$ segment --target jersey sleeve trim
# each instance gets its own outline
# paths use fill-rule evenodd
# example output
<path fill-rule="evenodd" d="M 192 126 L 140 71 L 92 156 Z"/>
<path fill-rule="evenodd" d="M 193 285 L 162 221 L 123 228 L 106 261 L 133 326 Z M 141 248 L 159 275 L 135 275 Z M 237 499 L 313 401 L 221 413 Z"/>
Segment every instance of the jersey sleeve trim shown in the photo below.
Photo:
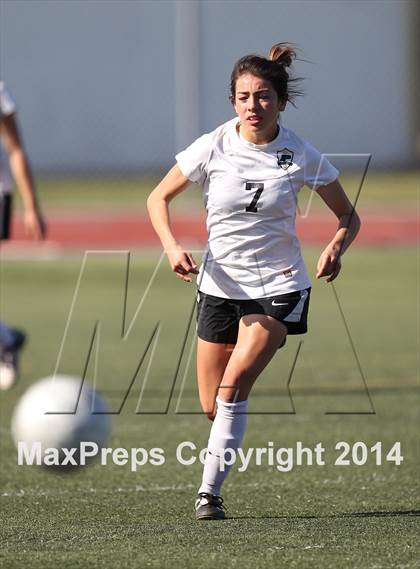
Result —
<path fill-rule="evenodd" d="M 339 175 L 339 170 L 334 167 L 328 159 L 326 153 L 321 153 L 307 141 L 304 141 L 304 184 L 313 191 L 315 191 L 323 186 L 331 183 L 337 179 Z"/>
<path fill-rule="evenodd" d="M 334 167 L 329 161 L 324 154 L 321 156 L 321 160 L 316 175 L 313 179 L 309 178 L 306 180 L 306 184 L 312 191 L 316 191 L 320 188 L 333 182 L 339 177 L 339 170 Z"/>

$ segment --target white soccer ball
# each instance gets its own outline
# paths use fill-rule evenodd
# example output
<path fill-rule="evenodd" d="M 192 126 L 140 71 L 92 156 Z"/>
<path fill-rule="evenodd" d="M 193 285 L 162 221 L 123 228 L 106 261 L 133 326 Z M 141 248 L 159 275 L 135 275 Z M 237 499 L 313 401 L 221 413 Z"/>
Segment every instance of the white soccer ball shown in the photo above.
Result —
<path fill-rule="evenodd" d="M 26 391 L 18 402 L 13 414 L 11 428 L 14 441 L 19 449 L 19 443 L 26 444 L 26 449 L 40 443 L 43 453 L 50 448 L 57 449 L 62 456 L 62 449 L 79 448 L 81 443 L 88 442 L 98 445 L 99 449 L 103 446 L 110 432 L 111 423 L 106 404 L 102 397 L 93 389 L 80 378 L 62 375 L 58 375 L 45 378 L 35 383 Z"/>

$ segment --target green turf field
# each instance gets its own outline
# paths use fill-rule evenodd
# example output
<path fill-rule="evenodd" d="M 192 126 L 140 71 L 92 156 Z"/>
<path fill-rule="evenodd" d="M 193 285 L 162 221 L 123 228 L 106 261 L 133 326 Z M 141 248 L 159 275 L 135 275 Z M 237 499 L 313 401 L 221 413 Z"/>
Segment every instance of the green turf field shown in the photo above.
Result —
<path fill-rule="evenodd" d="M 355 249 L 345 255 L 343 274 L 334 287 L 350 333 L 349 339 L 332 286 L 314 283 L 309 333 L 303 340 L 290 384 L 292 400 L 286 387 L 300 338 L 291 338 L 256 384 L 244 447 L 295 447 L 297 440 L 312 447 L 321 441 L 325 449 L 325 466 L 295 466 L 290 472 L 280 472 L 273 466 L 255 464 L 241 474 L 234 467 L 223 489 L 231 520 L 196 523 L 193 517 L 193 502 L 202 466 L 183 466 L 174 458 L 178 443 L 192 440 L 199 449 L 205 447 L 210 424 L 198 411 L 194 372 L 194 355 L 188 358 L 194 345 L 194 329 L 187 324 L 194 302 L 194 288 L 175 279 L 165 262 L 158 270 L 126 343 L 120 342 L 124 301 L 126 258 L 122 255 L 97 256 L 88 261 L 80 286 L 59 370 L 80 375 L 85 363 L 94 320 L 102 321 L 97 384 L 113 410 L 117 410 L 156 323 L 160 322 L 159 337 L 145 356 L 138 377 L 121 413 L 114 417 L 110 447 L 162 447 L 167 461 L 161 466 L 146 465 L 131 473 L 129 466 L 95 465 L 71 474 L 54 474 L 37 467 L 18 466 L 9 430 L 11 413 L 19 396 L 32 381 L 53 372 L 83 258 L 76 256 L 49 261 L 3 261 L 2 266 L 1 317 L 29 331 L 30 339 L 22 363 L 22 381 L 14 390 L 1 394 L 1 559 L 3 567 L 148 567 L 335 568 L 391 569 L 420 567 L 417 433 L 419 425 L 417 259 L 416 249 Z M 369 447 L 381 440 L 385 452 L 399 440 L 404 460 L 399 466 L 385 461 L 378 467 L 370 454 L 366 465 L 336 466 L 336 442 L 363 442 Z M 132 256 L 125 323 L 127 329 L 156 267 L 157 258 L 139 252 Z M 307 265 L 313 275 L 317 251 L 306 249 Z M 92 377 L 94 366 L 90 363 L 87 376 Z M 370 401 L 362 378 L 369 386 Z"/>
<path fill-rule="evenodd" d="M 47 211 L 57 210 L 68 212 L 72 210 L 80 211 L 81 207 L 88 211 L 97 212 L 129 209 L 133 212 L 145 213 L 145 201 L 147 196 L 159 181 L 159 175 L 139 178 L 122 176 L 113 178 L 100 178 L 96 177 L 86 178 L 38 178 L 38 185 L 41 198 Z M 368 171 L 359 196 L 358 207 L 388 209 L 418 209 L 420 193 L 420 177 L 418 171 L 396 172 L 380 172 Z M 185 207 L 201 208 L 201 191 L 198 186 L 194 185 L 175 200 L 172 205 L 175 211 L 185 212 Z M 362 172 L 344 172 L 339 176 L 342 184 L 354 204 L 361 182 Z M 314 208 L 325 207 L 318 197 L 312 204 Z M 309 194 L 308 190 L 302 190 L 302 199 L 305 204 Z"/>

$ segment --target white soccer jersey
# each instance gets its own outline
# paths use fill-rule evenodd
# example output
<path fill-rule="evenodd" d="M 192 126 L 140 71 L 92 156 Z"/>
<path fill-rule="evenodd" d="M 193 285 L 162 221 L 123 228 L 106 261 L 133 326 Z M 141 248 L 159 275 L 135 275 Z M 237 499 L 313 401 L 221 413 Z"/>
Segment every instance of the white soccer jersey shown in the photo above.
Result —
<path fill-rule="evenodd" d="M 13 185 L 9 169 L 7 155 L 1 143 L 0 144 L 0 195 L 12 192 Z M 0 80 L 0 125 L 4 116 L 8 116 L 16 112 L 16 105 L 9 93 L 6 89 L 3 82 Z"/>
<path fill-rule="evenodd" d="M 244 139 L 237 129 L 239 119 L 235 118 L 199 138 L 185 150 L 176 155 L 177 164 L 185 177 L 202 185 L 207 217 L 208 244 L 198 278 L 198 289 L 204 293 L 231 299 L 261 298 L 304 289 L 311 285 L 301 254 L 300 245 L 295 233 L 295 222 L 298 191 L 305 185 L 314 190 L 335 180 L 339 173 L 317 150 L 290 130 L 280 126 L 279 133 L 275 140 L 265 145 L 256 145 Z"/>

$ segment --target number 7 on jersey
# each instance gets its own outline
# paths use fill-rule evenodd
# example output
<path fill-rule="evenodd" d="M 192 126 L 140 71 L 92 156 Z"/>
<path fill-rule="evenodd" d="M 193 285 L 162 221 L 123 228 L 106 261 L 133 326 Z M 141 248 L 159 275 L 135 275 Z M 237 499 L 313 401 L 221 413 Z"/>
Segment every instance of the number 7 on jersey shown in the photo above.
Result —
<path fill-rule="evenodd" d="M 264 183 L 250 182 L 246 182 L 245 186 L 245 190 L 253 190 L 255 189 L 256 191 L 254 195 L 250 204 L 245 208 L 246 212 L 256 212 L 258 211 L 257 204 L 260 197 L 264 189 Z"/>

